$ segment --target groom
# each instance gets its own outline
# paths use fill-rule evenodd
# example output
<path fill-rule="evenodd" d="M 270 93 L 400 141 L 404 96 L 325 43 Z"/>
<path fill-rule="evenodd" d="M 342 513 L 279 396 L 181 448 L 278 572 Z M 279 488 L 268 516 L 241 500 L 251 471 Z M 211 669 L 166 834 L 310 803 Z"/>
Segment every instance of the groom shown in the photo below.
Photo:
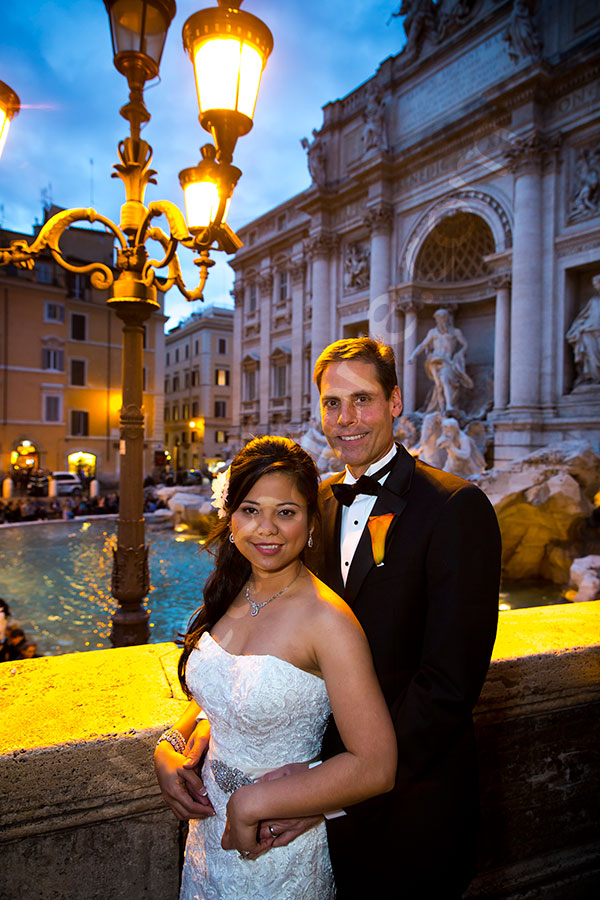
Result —
<path fill-rule="evenodd" d="M 364 628 L 372 650 L 376 670 L 396 728 L 399 758 L 396 786 L 392 792 L 348 809 L 346 815 L 328 819 L 328 836 L 339 899 L 434 897 L 438 900 L 459 899 L 473 877 L 478 819 L 477 777 L 472 716 L 488 667 L 496 632 L 501 548 L 496 516 L 484 493 L 471 483 L 417 461 L 393 439 L 394 420 L 403 411 L 392 349 L 369 338 L 341 340 L 327 347 L 316 362 L 314 378 L 320 392 L 323 431 L 334 453 L 347 468 L 320 485 L 322 534 L 308 566 L 347 601 Z M 326 732 L 323 753 L 326 758 L 344 749 L 333 721 Z M 286 839 L 284 823 L 275 823 L 274 830 L 284 832 L 278 844 Z"/>

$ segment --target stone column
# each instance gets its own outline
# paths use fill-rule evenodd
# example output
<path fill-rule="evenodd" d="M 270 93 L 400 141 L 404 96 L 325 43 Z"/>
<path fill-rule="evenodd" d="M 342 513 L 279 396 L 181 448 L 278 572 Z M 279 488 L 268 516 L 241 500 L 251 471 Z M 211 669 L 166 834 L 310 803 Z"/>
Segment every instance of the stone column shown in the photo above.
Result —
<path fill-rule="evenodd" d="M 373 337 L 393 346 L 396 338 L 396 311 L 390 304 L 389 295 L 390 273 L 390 241 L 393 222 L 393 209 L 384 203 L 368 210 L 366 220 L 370 235 L 369 327 L 369 334 Z"/>
<path fill-rule="evenodd" d="M 407 362 L 417 345 L 417 313 L 422 307 L 422 303 L 415 300 L 408 300 L 399 302 L 399 307 L 404 313 L 403 365 L 402 392 L 404 413 L 407 414 L 416 411 L 417 381 L 417 369 L 418 361 L 411 363 Z"/>
<path fill-rule="evenodd" d="M 510 358 L 510 409 L 532 410 L 539 407 L 540 393 L 542 290 L 542 176 L 541 172 L 545 143 L 539 134 L 535 133 L 518 141 L 506 154 L 508 165 L 514 175 L 514 218 Z"/>
<path fill-rule="evenodd" d="M 259 426 L 261 433 L 265 434 L 269 432 L 269 408 L 271 392 L 270 361 L 271 348 L 270 341 L 271 321 L 274 281 L 272 269 L 264 269 L 258 277 L 260 320 L 260 358 L 258 378 L 259 406 Z"/>
<path fill-rule="evenodd" d="M 498 411 L 507 407 L 509 400 L 510 365 L 510 276 L 508 272 L 494 277 L 490 282 L 496 293 L 495 318 L 494 369 L 494 409 Z"/>
<path fill-rule="evenodd" d="M 288 269 L 291 281 L 292 327 L 292 338 L 290 375 L 291 383 L 290 389 L 291 397 L 291 421 L 293 430 L 299 430 L 302 420 L 303 366 L 304 362 L 303 357 L 303 325 L 304 309 L 303 305 L 304 293 L 304 280 L 306 265 L 303 258 L 293 261 Z"/>
<path fill-rule="evenodd" d="M 311 372 L 313 371 L 316 360 L 322 351 L 331 341 L 331 304 L 335 302 L 335 297 L 331 297 L 330 286 L 330 258 L 332 253 L 337 246 L 337 239 L 335 235 L 326 232 L 322 232 L 309 243 L 309 250 L 312 260 L 312 309 L 311 332 Z M 312 393 L 312 408 L 318 401 L 318 392 L 313 384 Z"/>

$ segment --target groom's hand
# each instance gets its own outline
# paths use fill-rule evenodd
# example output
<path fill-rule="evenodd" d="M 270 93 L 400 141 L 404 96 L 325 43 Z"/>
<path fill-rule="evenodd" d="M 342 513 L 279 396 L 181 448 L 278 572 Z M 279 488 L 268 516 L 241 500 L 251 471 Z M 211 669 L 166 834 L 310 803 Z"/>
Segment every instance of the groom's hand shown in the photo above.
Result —
<path fill-rule="evenodd" d="M 272 841 L 272 847 L 285 846 L 292 842 L 293 840 L 324 820 L 322 815 L 307 817 L 264 821 L 260 823 L 259 834 L 259 841 L 266 842 L 270 837 Z M 291 763 L 264 775 L 257 781 L 269 781 L 295 774 L 304 771 L 308 768 L 308 763 Z"/>
<path fill-rule="evenodd" d="M 285 846 L 289 844 L 295 839 L 323 821 L 323 815 L 321 815 L 292 819 L 271 820 L 266 822 L 261 822 L 259 832 L 259 839 L 262 843 L 272 837 L 272 847 Z"/>

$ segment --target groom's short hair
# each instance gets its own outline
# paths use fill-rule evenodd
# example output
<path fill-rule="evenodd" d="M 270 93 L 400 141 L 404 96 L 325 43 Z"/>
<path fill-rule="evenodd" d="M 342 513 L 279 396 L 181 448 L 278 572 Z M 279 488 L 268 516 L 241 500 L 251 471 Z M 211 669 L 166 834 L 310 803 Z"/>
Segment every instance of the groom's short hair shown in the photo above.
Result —
<path fill-rule="evenodd" d="M 344 360 L 351 361 L 356 360 L 374 365 L 377 378 L 384 392 L 386 399 L 390 399 L 393 389 L 398 385 L 394 353 L 391 347 L 370 337 L 360 337 L 339 340 L 327 346 L 316 360 L 313 379 L 320 392 L 323 373 L 330 364 Z"/>

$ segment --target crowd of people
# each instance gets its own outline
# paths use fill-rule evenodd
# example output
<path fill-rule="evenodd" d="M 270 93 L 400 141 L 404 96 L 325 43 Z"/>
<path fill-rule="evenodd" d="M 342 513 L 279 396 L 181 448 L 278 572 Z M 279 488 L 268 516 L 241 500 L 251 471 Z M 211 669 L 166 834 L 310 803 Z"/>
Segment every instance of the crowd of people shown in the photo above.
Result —
<path fill-rule="evenodd" d="M 41 657 L 42 654 L 38 653 L 37 644 L 29 639 L 25 632 L 13 618 L 8 602 L 0 597 L 0 662 L 7 662 Z"/>
<path fill-rule="evenodd" d="M 19 498 L 7 500 L 0 499 L 0 524 L 11 524 L 22 522 L 55 519 L 72 519 L 76 517 L 91 515 L 103 515 L 117 513 L 119 506 L 117 493 L 111 493 L 103 496 L 89 498 L 81 495 L 74 497 L 51 498 Z"/>

